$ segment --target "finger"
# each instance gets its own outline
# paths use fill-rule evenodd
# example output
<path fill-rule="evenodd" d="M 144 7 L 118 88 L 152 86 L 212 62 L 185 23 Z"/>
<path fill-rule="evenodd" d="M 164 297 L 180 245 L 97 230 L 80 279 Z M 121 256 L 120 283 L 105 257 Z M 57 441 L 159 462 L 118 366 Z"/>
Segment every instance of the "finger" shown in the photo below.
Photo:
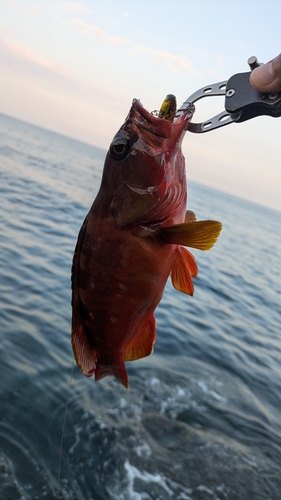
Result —
<path fill-rule="evenodd" d="M 281 91 L 281 54 L 280 54 L 271 61 L 254 69 L 250 76 L 250 82 L 254 88 L 260 92 L 277 92 Z"/>

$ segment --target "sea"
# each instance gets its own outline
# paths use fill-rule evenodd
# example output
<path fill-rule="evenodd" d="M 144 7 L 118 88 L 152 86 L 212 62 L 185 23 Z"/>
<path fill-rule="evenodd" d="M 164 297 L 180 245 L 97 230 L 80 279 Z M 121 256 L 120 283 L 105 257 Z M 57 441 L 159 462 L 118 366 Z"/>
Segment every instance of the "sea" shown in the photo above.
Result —
<path fill-rule="evenodd" d="M 0 473 L 0 500 L 281 500 L 281 213 L 193 182 L 188 183 L 188 208 L 194 211 L 199 219 L 215 219 L 222 222 L 223 230 L 215 247 L 208 252 L 194 251 L 199 270 L 193 298 L 180 293 L 168 282 L 161 302 L 156 311 L 157 337 L 154 353 L 147 358 L 127 363 L 130 385 L 128 391 L 111 376 L 97 382 L 83 376 L 74 362 L 70 339 L 71 303 L 70 281 L 72 258 L 79 229 L 99 188 L 105 151 L 1 114 L 0 119 Z"/>

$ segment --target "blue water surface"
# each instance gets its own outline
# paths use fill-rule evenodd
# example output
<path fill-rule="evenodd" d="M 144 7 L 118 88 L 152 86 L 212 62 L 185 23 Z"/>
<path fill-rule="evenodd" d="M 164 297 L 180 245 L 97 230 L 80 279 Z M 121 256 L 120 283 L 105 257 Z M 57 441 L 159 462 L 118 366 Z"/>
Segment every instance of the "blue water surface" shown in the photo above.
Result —
<path fill-rule="evenodd" d="M 223 231 L 216 246 L 209 252 L 194 251 L 199 269 L 193 298 L 175 291 L 169 281 L 157 312 L 157 339 L 154 355 L 127 365 L 131 388 L 127 390 L 110 376 L 97 383 L 84 377 L 74 364 L 70 341 L 70 274 L 72 257 L 79 229 L 99 187 L 105 152 L 93 147 L 0 114 L 0 355 L 1 369 L 0 392 L 0 498 L 7 500 L 61 499 L 176 500 L 281 500 L 281 214 L 195 183 L 189 183 L 189 208 L 195 211 L 199 219 L 217 219 L 223 223 Z M 61 456 L 61 436 L 72 368 L 73 373 Z M 60 484 L 58 478 L 61 457 Z"/>

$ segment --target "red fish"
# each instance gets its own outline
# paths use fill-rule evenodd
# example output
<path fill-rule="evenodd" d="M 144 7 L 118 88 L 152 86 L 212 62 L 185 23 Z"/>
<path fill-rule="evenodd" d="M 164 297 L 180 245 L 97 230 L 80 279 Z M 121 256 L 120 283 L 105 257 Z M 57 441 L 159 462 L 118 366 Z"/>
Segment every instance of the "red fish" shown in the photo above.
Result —
<path fill-rule="evenodd" d="M 134 98 L 128 117 L 113 139 L 106 157 L 100 189 L 80 230 L 73 260 L 72 275 L 72 344 L 76 362 L 85 376 L 95 375 L 95 381 L 112 374 L 127 388 L 128 380 L 125 361 L 139 359 L 152 353 L 156 337 L 154 311 L 161 299 L 169 274 L 175 288 L 187 294 L 193 295 L 192 277 L 196 276 L 198 271 L 194 256 L 181 245 L 207 250 L 213 246 L 221 230 L 221 224 L 216 221 L 197 221 L 193 212 L 186 212 L 187 193 L 184 158 L 181 149 L 181 143 L 194 111 L 193 104 L 173 121 L 155 116 L 144 109 L 140 102 Z"/>

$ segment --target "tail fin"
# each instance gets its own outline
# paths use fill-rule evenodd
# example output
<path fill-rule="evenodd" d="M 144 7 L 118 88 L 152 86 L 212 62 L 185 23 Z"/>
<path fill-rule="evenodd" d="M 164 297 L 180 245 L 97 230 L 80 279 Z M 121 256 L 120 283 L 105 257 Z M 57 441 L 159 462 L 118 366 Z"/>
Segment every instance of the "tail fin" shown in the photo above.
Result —
<path fill-rule="evenodd" d="M 124 363 L 121 363 L 117 365 L 97 365 L 95 372 L 95 381 L 97 381 L 108 375 L 113 375 L 118 380 L 127 388 L 129 387 L 129 384 L 127 372 Z"/>

